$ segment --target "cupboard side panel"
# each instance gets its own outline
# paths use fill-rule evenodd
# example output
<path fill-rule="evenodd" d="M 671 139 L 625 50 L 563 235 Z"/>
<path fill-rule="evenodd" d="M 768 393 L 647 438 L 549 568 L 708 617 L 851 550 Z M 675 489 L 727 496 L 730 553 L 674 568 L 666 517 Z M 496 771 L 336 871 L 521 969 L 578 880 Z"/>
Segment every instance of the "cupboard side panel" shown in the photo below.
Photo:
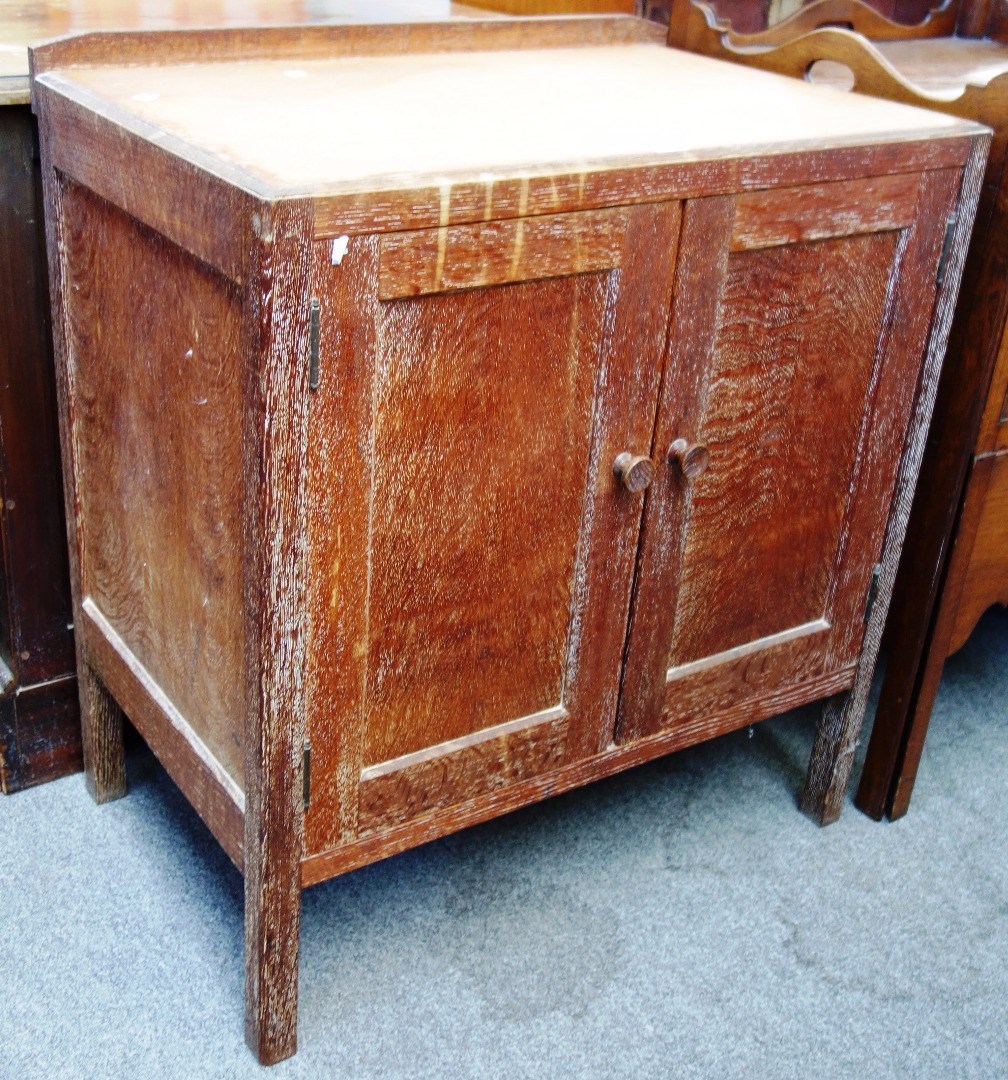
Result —
<path fill-rule="evenodd" d="M 62 197 L 66 274 L 68 361 L 74 368 L 74 436 L 79 480 L 78 509 L 82 524 L 81 593 L 92 602 L 233 779 L 243 784 L 244 699 L 240 517 L 242 489 L 241 295 L 231 283 L 176 246 L 84 188 L 64 180 Z"/>

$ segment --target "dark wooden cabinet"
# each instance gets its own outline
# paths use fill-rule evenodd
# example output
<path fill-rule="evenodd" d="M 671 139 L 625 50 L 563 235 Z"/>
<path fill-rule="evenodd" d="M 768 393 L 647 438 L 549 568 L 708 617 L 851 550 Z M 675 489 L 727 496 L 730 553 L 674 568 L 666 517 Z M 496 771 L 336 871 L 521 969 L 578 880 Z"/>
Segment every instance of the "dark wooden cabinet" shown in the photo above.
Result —
<path fill-rule="evenodd" d="M 34 122 L 27 104 L 27 85 L 15 94 L 0 81 L 0 399 L 0 788 L 5 794 L 80 769 L 81 758 L 69 572 L 67 559 L 45 257 L 37 140 Z"/>
<path fill-rule="evenodd" d="M 823 724 L 860 724 L 988 144 L 980 126 L 836 93 L 827 102 L 807 87 L 665 49 L 661 30 L 635 19 L 565 20 L 83 38 L 36 49 L 34 95 L 42 139 L 59 372 L 88 783 L 101 801 L 125 791 L 120 708 L 126 711 L 245 876 L 247 1037 L 264 1062 L 295 1050 L 300 890 L 314 882 L 801 703 L 826 698 Z M 646 114 L 629 103 L 692 94 L 702 105 L 693 113 Z M 726 106 L 742 97 L 759 103 L 753 122 Z M 218 109 L 199 104 L 212 86 Z"/>

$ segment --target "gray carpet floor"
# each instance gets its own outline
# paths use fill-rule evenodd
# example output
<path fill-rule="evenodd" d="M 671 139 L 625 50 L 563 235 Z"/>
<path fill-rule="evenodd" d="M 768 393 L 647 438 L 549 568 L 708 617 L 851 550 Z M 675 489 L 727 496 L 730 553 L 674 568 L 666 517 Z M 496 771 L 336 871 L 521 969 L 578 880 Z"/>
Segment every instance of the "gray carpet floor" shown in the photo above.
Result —
<path fill-rule="evenodd" d="M 819 830 L 794 805 L 811 742 L 816 711 L 802 710 L 411 852 L 307 891 L 303 910 L 299 1054 L 270 1072 L 277 1077 L 330 1077 L 1006 1077 L 1008 1055 L 1008 613 L 989 612 L 967 646 L 948 664 L 910 814 L 898 824 L 876 825 L 849 804 L 838 824 Z M 92 805 L 78 776 L 0 801 L 0 1076 L 242 1077 L 261 1073 L 242 1041 L 242 890 L 240 878 L 149 753 L 130 757 L 130 796 L 105 808 Z"/>

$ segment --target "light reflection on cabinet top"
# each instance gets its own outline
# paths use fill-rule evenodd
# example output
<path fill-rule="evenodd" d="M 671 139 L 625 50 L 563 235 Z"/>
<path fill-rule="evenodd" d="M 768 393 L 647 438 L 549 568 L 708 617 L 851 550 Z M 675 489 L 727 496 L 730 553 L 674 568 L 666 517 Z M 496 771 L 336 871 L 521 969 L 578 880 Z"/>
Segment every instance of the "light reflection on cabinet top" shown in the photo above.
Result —
<path fill-rule="evenodd" d="M 468 17 L 492 17 L 490 12 L 447 0 L 55 0 L 33 0 L 29 2 L 0 0 L 0 104 L 20 104 L 28 101 L 28 47 L 68 34 L 97 30 L 130 29 L 167 29 L 218 26 L 294 25 L 310 23 L 369 22 L 394 22 L 437 19 L 461 15 Z"/>
<path fill-rule="evenodd" d="M 127 126 L 172 151 L 232 177 L 270 184 L 279 192 L 367 191 L 529 174 L 574 173 L 616 167 L 976 134 L 977 125 L 888 102 L 816 86 L 666 48 L 640 20 L 605 20 L 623 34 L 602 33 L 600 20 L 571 20 L 540 49 L 531 26 L 515 48 L 516 23 L 450 24 L 425 39 L 403 27 L 387 28 L 377 47 L 365 28 L 327 28 L 314 32 L 308 49 L 286 43 L 275 56 L 260 42 L 252 59 L 206 47 L 207 60 L 180 51 L 167 63 L 155 45 L 126 64 L 104 63 L 102 49 L 81 52 L 87 63 L 61 65 L 59 56 L 39 56 L 44 85 Z M 457 47 L 464 32 L 479 48 Z M 596 27 L 573 37 L 572 23 Z"/>

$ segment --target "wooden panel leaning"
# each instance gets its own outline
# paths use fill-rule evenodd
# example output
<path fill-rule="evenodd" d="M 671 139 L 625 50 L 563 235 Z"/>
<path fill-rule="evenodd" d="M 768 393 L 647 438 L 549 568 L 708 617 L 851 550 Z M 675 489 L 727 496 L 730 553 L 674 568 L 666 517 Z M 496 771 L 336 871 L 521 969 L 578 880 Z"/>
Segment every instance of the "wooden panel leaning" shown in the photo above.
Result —
<path fill-rule="evenodd" d="M 944 661 L 965 642 L 981 614 L 994 603 L 1008 603 L 1008 545 L 1001 510 L 1008 463 L 1008 350 L 1005 346 L 1008 305 L 1008 9 L 999 2 L 947 3 L 918 25 L 904 26 L 888 21 L 855 0 L 818 0 L 768 32 L 746 35 L 733 33 L 698 5 L 687 2 L 676 7 L 673 39 L 702 53 L 816 81 L 852 78 L 856 90 L 981 121 L 995 130 L 944 371 L 886 631 L 888 663 L 856 800 L 859 807 L 875 818 L 902 816 L 907 810 Z M 832 781 L 824 768 L 809 793 L 813 812 L 820 812 L 840 798 L 842 774 Z M 851 731 L 844 731 L 838 744 L 824 743 L 824 763 L 851 749 Z"/>
<path fill-rule="evenodd" d="M 263 1062 L 295 1052 L 300 889 L 341 872 L 807 701 L 860 694 L 873 667 L 878 615 L 865 619 L 876 566 L 893 566 L 989 138 L 979 125 L 823 90 L 668 49 L 661 29 L 631 18 L 580 19 L 82 37 L 35 50 L 33 96 L 42 142 L 76 608 L 84 664 L 87 771 L 99 799 L 123 790 L 117 706 L 125 710 L 245 876 L 247 1038 Z M 644 115 L 634 103 L 689 95 L 706 104 L 688 114 Z M 723 106 L 736 98 L 761 104 L 753 120 Z"/>

